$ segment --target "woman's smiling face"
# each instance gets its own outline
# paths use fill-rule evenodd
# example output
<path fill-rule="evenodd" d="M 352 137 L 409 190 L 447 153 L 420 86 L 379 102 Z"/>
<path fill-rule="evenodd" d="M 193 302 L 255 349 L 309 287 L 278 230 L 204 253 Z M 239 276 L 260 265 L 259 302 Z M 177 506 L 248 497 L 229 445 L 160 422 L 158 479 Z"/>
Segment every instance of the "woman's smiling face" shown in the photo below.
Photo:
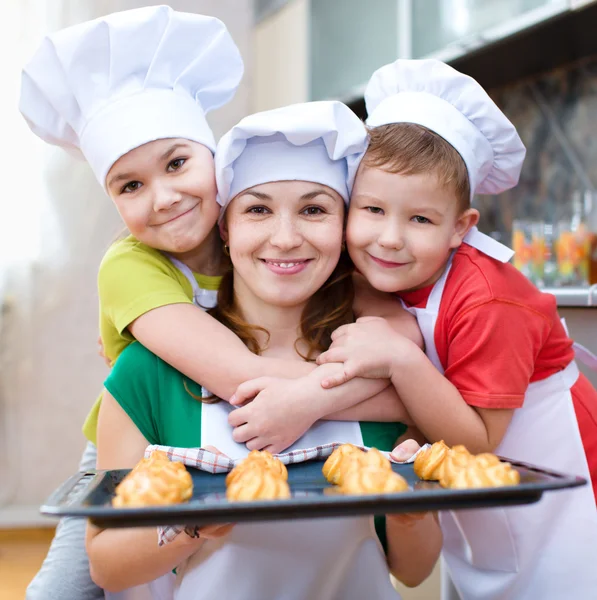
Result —
<path fill-rule="evenodd" d="M 338 263 L 342 246 L 345 208 L 343 200 L 338 193 L 325 185 L 302 181 L 282 181 L 257 185 L 238 194 L 227 208 L 222 234 L 230 249 L 230 254 L 234 269 L 235 297 L 250 296 L 266 304 L 279 307 L 298 307 L 305 304 L 309 299 L 327 280 Z"/>

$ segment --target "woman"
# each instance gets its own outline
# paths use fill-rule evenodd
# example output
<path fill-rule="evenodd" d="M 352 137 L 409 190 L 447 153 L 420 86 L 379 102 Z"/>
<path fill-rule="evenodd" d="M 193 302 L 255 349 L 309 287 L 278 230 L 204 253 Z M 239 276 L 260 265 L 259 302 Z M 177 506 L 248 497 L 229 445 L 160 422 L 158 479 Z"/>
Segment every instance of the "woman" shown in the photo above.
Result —
<path fill-rule="evenodd" d="M 311 361 L 328 346 L 332 330 L 352 319 L 352 283 L 349 266 L 342 253 L 345 205 L 366 139 L 361 122 L 341 103 L 311 103 L 247 117 L 221 140 L 216 154 L 219 199 L 224 211 L 221 229 L 233 266 L 221 285 L 215 315 L 238 334 L 252 350 L 266 356 Z M 406 585 L 416 585 L 429 574 L 441 550 L 441 534 L 434 516 L 428 515 L 406 526 L 400 517 L 388 516 L 385 527 L 387 535 L 387 558 L 383 553 L 370 518 L 343 518 L 203 527 L 197 540 L 184 535 L 158 549 L 156 530 L 101 530 L 89 525 L 87 544 L 93 578 L 104 588 L 115 591 L 155 579 L 177 567 L 177 598 L 339 598 L 397 598 L 388 576 L 388 569 Z M 130 468 L 142 457 L 148 442 L 180 446 L 212 446 L 234 458 L 246 455 L 247 447 L 234 441 L 228 420 L 229 404 L 191 402 L 186 390 L 198 396 L 202 390 L 137 343 L 125 349 L 107 381 L 98 427 L 98 468 Z M 349 420 L 317 423 L 294 445 L 299 448 L 332 441 L 361 443 L 391 450 L 397 431 L 396 423 L 372 423 L 367 426 Z M 381 419 L 399 421 L 405 413 L 397 398 L 374 408 Z M 359 418 L 367 408 L 367 401 L 345 412 L 344 419 Z"/>

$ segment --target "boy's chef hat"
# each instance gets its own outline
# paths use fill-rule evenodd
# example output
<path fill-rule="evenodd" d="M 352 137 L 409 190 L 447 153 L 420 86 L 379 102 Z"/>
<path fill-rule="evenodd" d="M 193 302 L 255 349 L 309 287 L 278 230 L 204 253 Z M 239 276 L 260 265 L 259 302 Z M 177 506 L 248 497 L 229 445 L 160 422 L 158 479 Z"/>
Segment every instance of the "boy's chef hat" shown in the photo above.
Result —
<path fill-rule="evenodd" d="M 526 150 L 513 125 L 474 79 L 437 60 L 410 60 L 400 59 L 377 70 L 372 76 L 366 88 L 365 98 L 368 114 L 367 125 L 374 127 L 394 123 L 413 123 L 426 127 L 448 141 L 460 154 L 466 165 L 470 181 L 471 194 L 496 194 L 517 185 Z"/>
<path fill-rule="evenodd" d="M 83 154 L 104 187 L 106 175 L 116 160 L 134 148 L 156 139 L 183 138 L 198 142 L 215 151 L 215 140 L 205 117 L 206 113 L 232 99 L 243 73 L 243 62 L 236 46 L 223 23 L 216 18 L 174 11 L 169 6 L 156 6 L 115 13 L 47 35 L 22 74 L 20 109 L 34 133 L 49 143 Z"/>
<path fill-rule="evenodd" d="M 256 185 L 270 182 L 295 180 L 319 183 L 334 189 L 348 203 L 356 171 L 367 145 L 367 132 L 361 120 L 343 103 L 335 101 L 320 101 L 292 105 L 251 115 L 243 119 L 220 139 L 216 152 L 216 176 L 218 187 L 218 201 L 224 208 L 240 192 Z"/>

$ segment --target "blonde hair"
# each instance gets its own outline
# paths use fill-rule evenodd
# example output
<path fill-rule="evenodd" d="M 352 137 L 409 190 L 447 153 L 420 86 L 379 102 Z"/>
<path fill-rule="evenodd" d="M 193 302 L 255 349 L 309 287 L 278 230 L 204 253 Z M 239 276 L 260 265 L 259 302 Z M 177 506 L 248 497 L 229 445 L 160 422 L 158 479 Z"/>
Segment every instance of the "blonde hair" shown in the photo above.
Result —
<path fill-rule="evenodd" d="M 439 135 L 422 126 L 409 123 L 395 123 L 369 128 L 370 142 L 363 161 L 366 166 L 404 175 L 415 175 L 425 173 L 433 173 L 437 175 L 440 185 L 453 190 L 457 198 L 461 212 L 470 208 L 470 186 L 467 168 L 462 158 L 455 148 Z"/>

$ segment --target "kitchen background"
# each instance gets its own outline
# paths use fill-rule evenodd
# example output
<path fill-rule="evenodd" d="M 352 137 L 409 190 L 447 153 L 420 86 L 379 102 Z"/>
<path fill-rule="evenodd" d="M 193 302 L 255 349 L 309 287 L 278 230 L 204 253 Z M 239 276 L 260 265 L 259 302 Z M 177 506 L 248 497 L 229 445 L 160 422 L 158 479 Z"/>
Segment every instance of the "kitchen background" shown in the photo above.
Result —
<path fill-rule="evenodd" d="M 597 232 L 597 2 L 580 0 L 272 0 L 170 0 L 172 8 L 217 16 L 225 22 L 244 56 L 246 68 L 244 81 L 232 102 L 209 117 L 217 136 L 246 114 L 295 102 L 328 98 L 342 99 L 364 118 L 363 88 L 374 69 L 399 57 L 437 57 L 476 77 L 515 123 L 529 151 L 519 186 L 507 194 L 476 199 L 482 214 L 481 229 L 518 249 L 516 265 L 539 285 L 554 293 L 575 339 L 597 352 L 597 308 L 597 285 Z M 111 12 L 160 2 L 132 0 L 3 0 L 0 27 L 0 74 L 3 84 L 0 115 L 2 192 L 0 219 L 0 528 L 26 527 L 49 523 L 38 515 L 38 506 L 53 489 L 76 469 L 84 443 L 80 427 L 107 374 L 105 365 L 97 354 L 97 311 L 96 274 L 101 257 L 121 228 L 117 213 L 86 165 L 56 149 L 44 147 L 29 131 L 16 108 L 21 67 L 45 33 Z M 437 580 L 406 597 L 437 598 Z"/>

